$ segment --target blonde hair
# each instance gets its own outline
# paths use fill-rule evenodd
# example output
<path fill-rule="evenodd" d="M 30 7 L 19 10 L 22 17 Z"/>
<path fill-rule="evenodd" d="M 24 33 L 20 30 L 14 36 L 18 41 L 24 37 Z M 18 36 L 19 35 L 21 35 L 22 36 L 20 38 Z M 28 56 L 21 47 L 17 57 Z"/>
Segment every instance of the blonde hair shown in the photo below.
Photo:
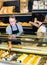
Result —
<path fill-rule="evenodd" d="M 17 19 L 17 17 L 16 19 L 14 15 L 13 15 L 9 17 L 9 22 L 10 24 L 10 19 L 15 19 L 16 20 L 16 24 L 18 22 Z"/>
<path fill-rule="evenodd" d="M 15 16 L 13 15 L 8 18 L 15 18 Z"/>

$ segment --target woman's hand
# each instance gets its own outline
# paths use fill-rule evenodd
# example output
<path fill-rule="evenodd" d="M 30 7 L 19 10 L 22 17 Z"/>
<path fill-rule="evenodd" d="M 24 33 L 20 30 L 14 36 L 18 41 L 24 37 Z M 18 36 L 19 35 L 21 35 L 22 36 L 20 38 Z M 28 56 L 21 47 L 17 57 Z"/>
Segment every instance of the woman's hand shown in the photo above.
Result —
<path fill-rule="evenodd" d="M 39 27 L 39 24 L 35 23 L 36 22 L 29 21 L 30 24 L 35 26 L 38 27 Z"/>

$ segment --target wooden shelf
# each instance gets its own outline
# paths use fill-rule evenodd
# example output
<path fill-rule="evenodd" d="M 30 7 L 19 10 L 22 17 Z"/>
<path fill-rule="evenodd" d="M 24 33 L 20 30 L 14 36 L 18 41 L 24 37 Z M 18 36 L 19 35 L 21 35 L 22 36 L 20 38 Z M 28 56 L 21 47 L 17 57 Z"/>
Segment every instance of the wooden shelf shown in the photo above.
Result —
<path fill-rule="evenodd" d="M 23 29 L 32 29 L 32 26 L 23 26 Z M 0 26 L 0 28 L 6 28 L 8 26 Z"/>
<path fill-rule="evenodd" d="M 43 10 L 32 10 L 32 13 L 47 13 L 47 9 Z"/>
<path fill-rule="evenodd" d="M 0 17 L 8 17 L 12 15 L 17 16 L 32 16 L 32 12 L 28 13 L 17 13 L 13 14 L 15 13 L 11 14 L 0 14 Z"/>

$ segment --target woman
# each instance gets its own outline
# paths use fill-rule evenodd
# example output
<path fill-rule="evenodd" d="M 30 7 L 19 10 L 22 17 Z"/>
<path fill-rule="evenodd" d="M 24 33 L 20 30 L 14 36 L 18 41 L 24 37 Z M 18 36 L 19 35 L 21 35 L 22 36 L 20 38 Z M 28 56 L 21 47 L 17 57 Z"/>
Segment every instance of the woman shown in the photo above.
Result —
<path fill-rule="evenodd" d="M 37 17 L 37 21 L 35 22 L 31 22 L 30 20 L 29 24 L 30 23 L 38 28 L 37 32 L 37 36 L 40 37 L 45 36 L 46 32 L 46 28 L 44 24 L 42 23 L 45 19 L 45 16 L 43 14 L 39 14 Z"/>

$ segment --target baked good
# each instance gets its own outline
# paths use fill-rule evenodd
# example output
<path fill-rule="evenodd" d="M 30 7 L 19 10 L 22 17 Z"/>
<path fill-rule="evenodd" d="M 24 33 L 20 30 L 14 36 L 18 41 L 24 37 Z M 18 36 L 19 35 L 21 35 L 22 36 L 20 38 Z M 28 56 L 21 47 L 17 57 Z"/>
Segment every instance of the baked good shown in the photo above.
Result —
<path fill-rule="evenodd" d="M 33 59 L 34 55 L 32 54 L 31 54 L 27 56 L 23 62 L 23 63 L 28 64 L 31 59 Z"/>
<path fill-rule="evenodd" d="M 26 54 L 22 54 L 21 56 L 17 58 L 17 62 L 23 62 L 24 60 L 28 55 Z"/>
<path fill-rule="evenodd" d="M 41 58 L 41 56 L 35 56 L 33 60 L 32 60 L 30 64 L 33 65 L 38 65 L 39 62 Z"/>
<path fill-rule="evenodd" d="M 7 14 L 13 14 L 13 12 L 14 6 L 8 6 L 7 9 L 7 11 L 8 9 Z"/>

